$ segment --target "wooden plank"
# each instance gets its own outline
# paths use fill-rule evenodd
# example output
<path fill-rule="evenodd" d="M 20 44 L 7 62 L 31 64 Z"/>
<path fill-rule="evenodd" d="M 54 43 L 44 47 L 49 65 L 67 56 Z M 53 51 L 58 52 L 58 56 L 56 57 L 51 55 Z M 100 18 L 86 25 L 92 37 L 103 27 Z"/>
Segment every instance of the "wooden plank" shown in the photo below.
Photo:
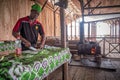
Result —
<path fill-rule="evenodd" d="M 76 74 L 77 70 L 78 71 L 77 67 L 73 75 L 72 80 L 75 80 Z"/>
<path fill-rule="evenodd" d="M 112 73 L 115 79 L 115 80 L 119 80 L 120 78 L 120 59 L 112 59 L 111 61 L 113 66 L 117 68 L 116 72 Z"/>
<path fill-rule="evenodd" d="M 116 72 L 105 72 L 105 74 L 106 80 L 119 80 L 120 78 L 120 60 L 118 59 L 111 59 L 111 62 L 114 67 L 117 68 Z"/>
<path fill-rule="evenodd" d="M 119 67 L 120 69 L 120 60 L 118 59 L 111 59 L 111 62 L 114 67 L 118 69 Z"/>
<path fill-rule="evenodd" d="M 74 76 L 72 76 L 74 72 L 72 71 L 76 71 L 73 69 L 75 68 L 71 66 L 67 66 L 70 67 L 68 69 L 69 73 L 68 71 L 69 75 L 70 78 L 69 79 L 72 80 L 71 78 Z"/>
<path fill-rule="evenodd" d="M 73 76 L 72 79 L 73 80 L 85 80 L 86 69 L 82 67 L 78 67 L 72 66 L 72 68 L 76 68 L 73 74 L 75 74 L 71 76 Z"/>
<path fill-rule="evenodd" d="M 82 67 L 78 67 L 78 73 L 79 71 L 78 75 L 79 74 L 77 79 L 75 80 L 85 80 L 87 70 L 86 72 L 86 68 Z"/>
<path fill-rule="evenodd" d="M 94 69 L 88 68 L 86 68 L 86 73 L 85 80 L 95 80 L 94 77 Z"/>
<path fill-rule="evenodd" d="M 105 80 L 105 74 L 103 70 L 97 69 L 93 69 L 95 70 L 94 74 L 95 78 L 95 80 Z"/>
<path fill-rule="evenodd" d="M 105 71 L 105 80 L 116 80 L 113 75 L 112 72 Z"/>
<path fill-rule="evenodd" d="M 54 74 L 54 77 L 53 75 L 54 79 L 52 78 L 50 79 L 53 80 L 62 80 L 63 79 L 62 76 L 62 69 L 63 71 L 62 67 L 62 66 L 58 68 Z"/>
<path fill-rule="evenodd" d="M 79 69 L 80 68 L 76 67 L 76 70 L 72 78 L 72 80 L 77 80 L 77 78 L 78 78 L 80 74 L 79 73 Z"/>
<path fill-rule="evenodd" d="M 103 70 L 112 71 L 116 71 L 116 69 L 109 60 L 102 60 L 100 64 L 99 64 L 95 62 L 93 62 L 88 59 L 83 59 L 80 61 L 81 60 L 76 61 L 72 60 L 72 63 L 71 61 L 70 66 L 74 66 L 85 67 L 94 68 Z"/>
<path fill-rule="evenodd" d="M 84 67 L 70 66 L 68 66 L 68 70 L 70 74 L 69 75 L 69 80 L 119 80 L 120 78 L 120 60 L 118 59 L 116 60 L 112 59 L 111 61 L 113 65 L 114 63 L 114 66 L 117 66 L 117 71 L 116 72 L 112 72 L 100 69 L 92 68 L 86 67 L 88 68 Z M 60 78 L 62 76 L 61 72 L 62 68 L 57 69 L 54 73 L 54 75 L 52 72 L 51 78 L 48 79 L 50 80 L 64 80 Z"/>
<path fill-rule="evenodd" d="M 75 74 L 78 69 L 75 67 L 69 66 L 69 74 L 70 72 L 69 76 L 70 78 L 68 79 L 72 80 Z"/>
<path fill-rule="evenodd" d="M 60 67 L 56 69 L 56 70 L 49 74 L 48 79 L 49 80 L 62 80 L 62 66 L 60 66 Z"/>

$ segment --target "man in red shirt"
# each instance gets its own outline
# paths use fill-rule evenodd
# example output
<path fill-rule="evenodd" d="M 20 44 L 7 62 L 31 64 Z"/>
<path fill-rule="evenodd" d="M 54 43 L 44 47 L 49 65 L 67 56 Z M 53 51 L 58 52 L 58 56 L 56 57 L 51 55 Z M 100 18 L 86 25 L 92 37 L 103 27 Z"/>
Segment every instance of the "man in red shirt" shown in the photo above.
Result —
<path fill-rule="evenodd" d="M 42 24 L 38 21 L 37 20 L 38 17 L 40 12 L 41 12 L 41 8 L 39 4 L 35 4 L 30 7 L 32 8 L 31 11 L 30 15 L 19 19 L 13 29 L 12 33 L 15 38 L 17 38 L 19 35 L 22 42 L 21 44 L 22 46 L 22 50 L 28 50 L 30 46 L 34 47 L 38 47 L 35 45 L 37 45 L 38 33 L 40 34 L 41 38 L 41 44 L 38 46 L 41 48 L 43 48 L 45 43 L 45 35 L 44 30 Z"/>

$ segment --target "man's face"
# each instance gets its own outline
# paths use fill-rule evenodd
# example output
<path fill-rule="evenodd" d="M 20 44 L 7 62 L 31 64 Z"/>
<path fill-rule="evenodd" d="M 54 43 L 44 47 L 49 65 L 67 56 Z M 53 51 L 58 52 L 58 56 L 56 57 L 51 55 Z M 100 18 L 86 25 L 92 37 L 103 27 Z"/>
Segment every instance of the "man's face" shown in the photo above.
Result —
<path fill-rule="evenodd" d="M 31 10 L 30 17 L 33 21 L 34 20 L 38 18 L 39 14 L 36 10 Z"/>

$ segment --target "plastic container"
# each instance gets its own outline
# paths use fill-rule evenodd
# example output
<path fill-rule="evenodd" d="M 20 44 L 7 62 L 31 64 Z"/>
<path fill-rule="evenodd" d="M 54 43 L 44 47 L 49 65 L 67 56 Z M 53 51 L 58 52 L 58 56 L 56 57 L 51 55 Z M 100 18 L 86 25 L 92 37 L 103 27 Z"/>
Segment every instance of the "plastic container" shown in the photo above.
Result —
<path fill-rule="evenodd" d="M 15 40 L 15 44 L 16 54 L 15 52 L 16 56 L 20 56 L 22 53 L 22 48 L 21 43 L 20 36 L 18 36 L 16 42 Z"/>

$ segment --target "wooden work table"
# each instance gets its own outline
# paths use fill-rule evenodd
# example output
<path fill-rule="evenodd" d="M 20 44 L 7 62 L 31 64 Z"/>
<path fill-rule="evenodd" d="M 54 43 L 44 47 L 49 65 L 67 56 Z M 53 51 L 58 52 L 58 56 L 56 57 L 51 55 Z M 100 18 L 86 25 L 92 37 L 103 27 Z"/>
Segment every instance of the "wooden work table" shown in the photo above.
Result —
<path fill-rule="evenodd" d="M 48 80 L 48 78 L 47 78 L 49 74 L 56 70 L 58 67 L 63 66 L 63 80 L 68 80 L 68 63 L 71 57 L 71 56 L 70 52 L 68 48 L 59 48 L 53 47 L 49 47 L 47 48 L 46 48 L 42 50 L 37 52 L 31 51 L 24 51 L 21 56 L 17 57 L 16 57 L 14 53 L 12 53 L 4 57 L 5 58 L 1 61 L 0 62 L 1 63 L 0 66 L 0 76 L 1 80 L 2 78 L 6 80 L 11 79 L 16 80 L 20 79 L 18 80 L 32 80 L 36 79 L 43 80 L 43 79 Z"/>

